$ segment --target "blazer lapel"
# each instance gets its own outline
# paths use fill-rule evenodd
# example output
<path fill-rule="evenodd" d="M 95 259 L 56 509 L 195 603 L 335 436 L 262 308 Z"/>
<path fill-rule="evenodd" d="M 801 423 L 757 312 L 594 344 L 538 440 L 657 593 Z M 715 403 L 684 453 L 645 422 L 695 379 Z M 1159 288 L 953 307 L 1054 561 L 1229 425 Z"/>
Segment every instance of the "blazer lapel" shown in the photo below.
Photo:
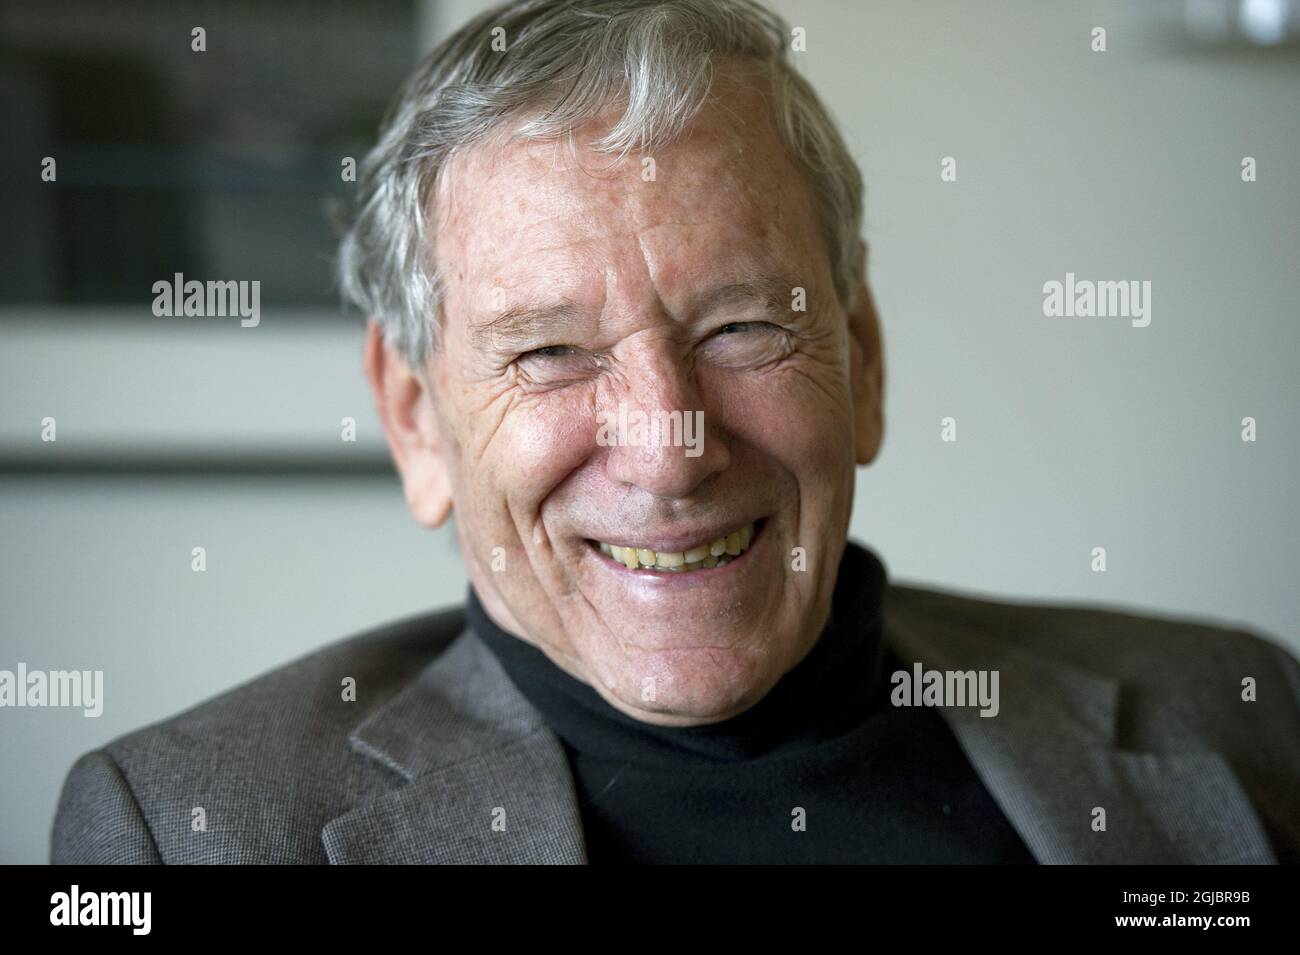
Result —
<path fill-rule="evenodd" d="M 975 629 L 902 612 L 886 615 L 886 638 L 905 665 L 918 661 L 928 670 L 998 670 L 1000 707 L 996 716 L 980 717 L 978 707 L 940 707 L 941 713 L 965 750 L 975 769 L 1037 860 L 1042 863 L 1268 863 L 1276 861 L 1249 799 L 1224 759 L 1213 751 L 1158 753 L 1117 748 L 1117 716 L 1123 689 L 1117 681 L 1001 641 Z M 1094 831 L 1094 810 L 1105 809 L 1105 831 Z"/>
<path fill-rule="evenodd" d="M 581 821 L 568 763 L 559 741 L 513 685 L 478 637 L 468 628 L 411 683 L 354 729 L 349 741 L 354 750 L 398 776 L 398 786 L 326 824 L 321 838 L 331 863 L 586 863 Z"/>

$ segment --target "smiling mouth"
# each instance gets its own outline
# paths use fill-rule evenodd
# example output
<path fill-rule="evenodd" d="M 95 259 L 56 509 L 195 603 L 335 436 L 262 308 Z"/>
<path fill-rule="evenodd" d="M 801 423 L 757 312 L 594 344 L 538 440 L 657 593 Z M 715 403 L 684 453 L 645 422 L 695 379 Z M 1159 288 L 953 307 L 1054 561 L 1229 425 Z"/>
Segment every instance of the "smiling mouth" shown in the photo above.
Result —
<path fill-rule="evenodd" d="M 639 546 L 621 546 L 593 540 L 589 543 L 614 560 L 624 564 L 631 571 L 682 573 L 724 566 L 737 558 L 750 547 L 762 526 L 762 520 L 749 523 L 715 539 L 682 551 L 659 551 Z"/>

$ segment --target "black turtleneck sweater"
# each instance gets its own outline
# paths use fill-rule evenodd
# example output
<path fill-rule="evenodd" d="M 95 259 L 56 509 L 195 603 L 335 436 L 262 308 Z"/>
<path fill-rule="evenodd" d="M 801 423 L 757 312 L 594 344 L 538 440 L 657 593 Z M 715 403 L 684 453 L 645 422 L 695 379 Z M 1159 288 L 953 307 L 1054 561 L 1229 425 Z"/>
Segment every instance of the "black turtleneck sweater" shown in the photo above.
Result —
<path fill-rule="evenodd" d="M 590 686 L 568 675 L 537 649 L 497 626 L 487 615 L 471 586 L 467 604 L 468 622 L 494 654 L 513 683 L 538 710 L 561 741 L 573 772 L 590 863 L 1034 863 L 1033 857 L 983 785 L 937 709 L 891 706 L 889 674 L 905 667 L 882 639 L 882 602 L 886 585 L 885 568 L 872 552 L 850 541 L 839 569 L 829 623 L 813 649 L 752 708 L 721 723 L 675 729 L 643 723 L 611 707 Z"/>

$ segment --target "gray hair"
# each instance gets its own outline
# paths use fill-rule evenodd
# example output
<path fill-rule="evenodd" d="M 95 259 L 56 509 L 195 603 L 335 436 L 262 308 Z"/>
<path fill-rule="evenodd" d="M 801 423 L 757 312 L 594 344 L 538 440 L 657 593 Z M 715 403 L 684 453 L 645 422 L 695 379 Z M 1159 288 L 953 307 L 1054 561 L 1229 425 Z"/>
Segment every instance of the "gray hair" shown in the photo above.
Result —
<path fill-rule="evenodd" d="M 657 148 L 678 136 L 708 99 L 717 59 L 739 57 L 753 63 L 770 85 L 775 123 L 788 151 L 806 172 L 830 257 L 837 299 L 850 310 L 862 275 L 862 178 L 834 123 L 809 84 L 793 68 L 787 54 L 793 36 L 785 21 L 753 0 L 517 0 L 478 15 L 434 49 L 407 80 L 383 122 L 378 142 L 361 163 L 356 200 L 347 217 L 336 266 L 343 297 L 380 322 L 386 341 L 415 365 L 424 363 L 434 346 L 443 286 L 435 265 L 432 229 L 424 213 L 440 173 L 457 151 L 488 139 L 512 119 L 538 113 L 515 132 L 522 137 L 557 138 L 575 130 L 612 104 L 623 107 L 622 117 L 592 148 L 612 155 Z"/>

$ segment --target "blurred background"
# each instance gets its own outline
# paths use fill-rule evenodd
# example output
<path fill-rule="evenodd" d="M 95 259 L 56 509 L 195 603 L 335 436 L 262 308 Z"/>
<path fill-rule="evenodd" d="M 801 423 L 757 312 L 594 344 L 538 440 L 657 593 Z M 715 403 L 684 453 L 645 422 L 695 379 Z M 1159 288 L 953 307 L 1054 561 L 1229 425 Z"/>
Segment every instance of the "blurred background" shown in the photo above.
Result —
<path fill-rule="evenodd" d="M 103 669 L 106 703 L 98 720 L 73 709 L 0 709 L 0 862 L 44 862 L 58 788 L 76 756 L 336 639 L 398 617 L 462 601 L 466 584 L 450 528 L 426 534 L 408 517 L 360 371 L 360 318 L 341 309 L 331 276 L 330 203 L 346 194 L 340 163 L 363 155 L 398 84 L 435 41 L 490 4 L 475 1 L 329 2 L 0 1 L 0 209 L 0 669 Z M 860 474 L 852 535 L 880 553 L 895 580 L 1016 600 L 1095 603 L 1243 627 L 1300 652 L 1296 491 L 1300 273 L 1300 1 L 1159 0 L 1143 3 L 775 0 L 771 5 L 808 36 L 798 61 L 839 121 L 867 179 L 866 234 L 887 352 L 887 437 L 879 462 Z M 175 274 L 261 281 L 262 323 L 154 317 L 152 284 Z M 1071 271 L 1081 278 L 1152 281 L 1152 321 L 1044 318 L 1042 285 Z M 940 441 L 940 420 L 955 417 L 958 441 Z M 1107 548 L 1107 573 L 1089 569 L 1095 546 Z M 1243 417 L 1257 419 L 1258 441 L 1241 441 Z M 957 160 L 957 181 L 940 181 L 943 157 Z M 207 571 L 191 571 L 191 550 L 206 548 Z M 43 157 L 56 158 L 57 181 L 41 180 Z M 342 419 L 356 419 L 357 441 L 340 440 Z M 1256 159 L 1257 182 L 1241 181 L 1245 156 Z M 41 441 L 44 418 L 57 421 L 57 442 Z M 191 51 L 193 28 L 205 28 L 206 52 Z M 1106 52 L 1093 51 L 1093 28 L 1106 29 Z"/>

